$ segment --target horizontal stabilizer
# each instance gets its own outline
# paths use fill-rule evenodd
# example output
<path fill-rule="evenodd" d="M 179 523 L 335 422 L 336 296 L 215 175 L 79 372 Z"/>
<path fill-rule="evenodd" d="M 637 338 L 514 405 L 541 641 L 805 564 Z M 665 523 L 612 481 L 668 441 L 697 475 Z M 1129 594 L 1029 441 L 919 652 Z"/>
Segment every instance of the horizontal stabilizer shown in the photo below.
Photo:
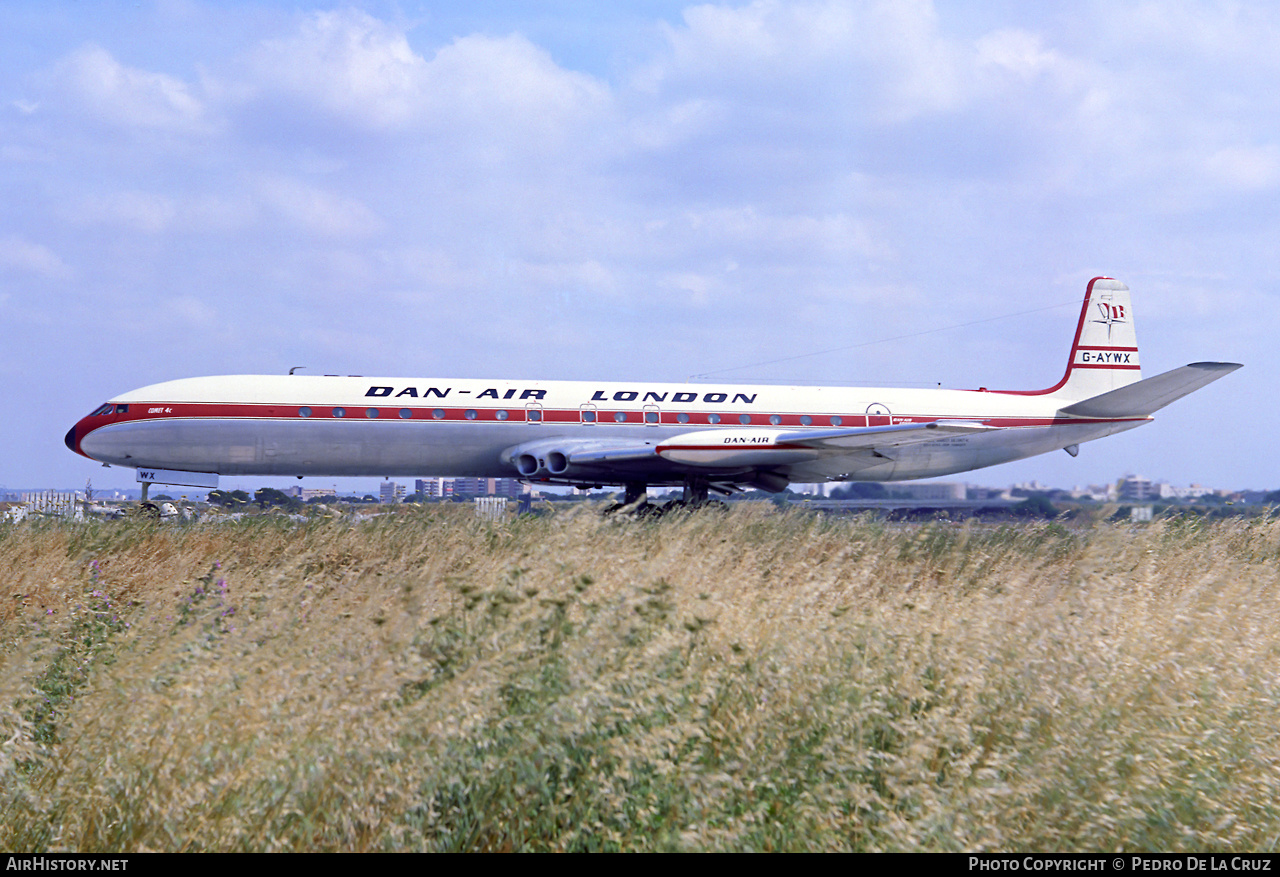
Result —
<path fill-rule="evenodd" d="M 1093 417 L 1117 417 L 1146 416 L 1241 367 L 1238 363 L 1200 362 L 1191 364 L 1090 398 L 1062 408 L 1061 412 L 1070 415 Z"/>

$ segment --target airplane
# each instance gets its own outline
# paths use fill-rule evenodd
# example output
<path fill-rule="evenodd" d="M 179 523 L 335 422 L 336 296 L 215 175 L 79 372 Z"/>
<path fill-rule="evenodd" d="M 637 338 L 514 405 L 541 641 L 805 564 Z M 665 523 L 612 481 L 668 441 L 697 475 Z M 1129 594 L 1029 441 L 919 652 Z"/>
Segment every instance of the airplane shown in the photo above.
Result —
<path fill-rule="evenodd" d="M 700 506 L 712 492 L 728 495 L 750 487 L 778 493 L 794 482 L 909 480 L 962 472 L 1063 449 L 1075 457 L 1080 444 L 1141 426 L 1166 405 L 1242 366 L 1232 362 L 1197 362 L 1142 380 L 1129 289 L 1112 278 L 1096 277 L 1087 286 L 1063 378 L 1049 388 L 1031 391 L 510 380 L 458 380 L 346 376 L 258 375 L 195 377 L 154 384 L 116 396 L 76 423 L 64 438 L 68 449 L 103 464 L 138 467 L 144 493 L 149 482 L 215 486 L 218 475 L 305 476 L 404 476 L 439 475 L 518 478 L 528 483 L 592 487 L 623 485 L 625 506 L 644 504 L 649 486 L 683 486 L 683 503 Z"/>

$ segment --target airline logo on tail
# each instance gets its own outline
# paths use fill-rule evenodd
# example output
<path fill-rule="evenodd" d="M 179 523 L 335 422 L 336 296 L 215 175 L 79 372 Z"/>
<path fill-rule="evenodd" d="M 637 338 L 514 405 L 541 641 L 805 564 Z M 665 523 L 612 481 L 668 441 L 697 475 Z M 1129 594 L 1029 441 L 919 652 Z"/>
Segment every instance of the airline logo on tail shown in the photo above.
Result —
<path fill-rule="evenodd" d="M 1106 325 L 1109 339 L 1113 329 L 1114 324 L 1123 324 L 1127 322 L 1125 315 L 1125 306 L 1121 304 L 1113 304 L 1108 301 L 1112 296 L 1103 296 L 1104 300 L 1097 303 L 1097 307 L 1101 315 L 1101 319 L 1097 319 L 1092 322 Z"/>

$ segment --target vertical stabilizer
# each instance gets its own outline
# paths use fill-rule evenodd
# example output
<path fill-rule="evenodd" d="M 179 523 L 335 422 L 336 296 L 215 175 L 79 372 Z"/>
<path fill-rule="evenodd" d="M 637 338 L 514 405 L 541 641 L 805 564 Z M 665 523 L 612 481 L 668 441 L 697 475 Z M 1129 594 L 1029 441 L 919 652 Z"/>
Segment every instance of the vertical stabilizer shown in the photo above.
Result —
<path fill-rule="evenodd" d="M 1122 283 L 1111 278 L 1097 277 L 1089 282 L 1064 376 L 1055 386 L 1039 391 L 1035 395 L 1050 394 L 1071 400 L 1083 400 L 1123 387 L 1141 380 L 1138 351 L 1129 288 Z"/>

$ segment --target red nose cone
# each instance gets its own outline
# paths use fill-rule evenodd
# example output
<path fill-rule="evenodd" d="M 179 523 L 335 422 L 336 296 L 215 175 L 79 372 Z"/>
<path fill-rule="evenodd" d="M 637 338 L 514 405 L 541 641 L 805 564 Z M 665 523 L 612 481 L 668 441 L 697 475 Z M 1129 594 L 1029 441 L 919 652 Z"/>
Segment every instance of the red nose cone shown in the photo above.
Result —
<path fill-rule="evenodd" d="M 80 428 L 83 422 L 82 420 L 72 427 L 65 435 L 64 442 L 70 451 L 87 457 L 79 447 L 79 440 L 82 435 Z"/>

